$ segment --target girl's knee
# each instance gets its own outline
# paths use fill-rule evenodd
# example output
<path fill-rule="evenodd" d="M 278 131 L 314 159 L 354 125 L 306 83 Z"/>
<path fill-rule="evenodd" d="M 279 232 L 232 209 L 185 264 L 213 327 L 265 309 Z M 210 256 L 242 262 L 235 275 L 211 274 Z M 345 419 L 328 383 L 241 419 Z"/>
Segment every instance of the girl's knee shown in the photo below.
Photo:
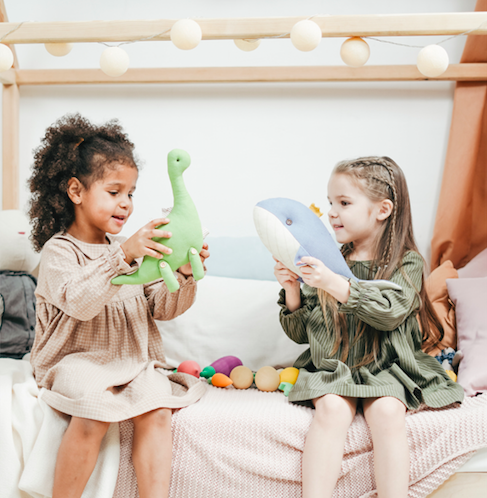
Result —
<path fill-rule="evenodd" d="M 161 428 L 166 428 L 171 425 L 172 410 L 165 408 L 161 408 L 148 412 L 137 417 L 134 417 L 133 421 L 135 426 L 153 426 Z"/>
<path fill-rule="evenodd" d="M 315 406 L 315 417 L 319 421 L 330 423 L 331 421 L 335 422 L 344 422 L 351 423 L 356 411 L 356 403 L 355 403 L 340 396 L 332 394 L 328 394 L 313 401 Z"/>
<path fill-rule="evenodd" d="M 110 423 L 108 422 L 103 422 L 84 418 L 72 417 L 70 422 L 70 426 L 71 430 L 74 430 L 79 433 L 79 435 L 85 439 L 100 440 L 104 437 L 109 427 Z"/>
<path fill-rule="evenodd" d="M 376 427 L 380 430 L 386 430 L 390 429 L 394 430 L 401 429 L 405 424 L 405 415 L 406 409 L 403 403 L 397 399 L 392 397 L 383 397 L 375 400 L 368 404 L 364 401 L 364 415 L 368 424 L 372 430 Z"/>

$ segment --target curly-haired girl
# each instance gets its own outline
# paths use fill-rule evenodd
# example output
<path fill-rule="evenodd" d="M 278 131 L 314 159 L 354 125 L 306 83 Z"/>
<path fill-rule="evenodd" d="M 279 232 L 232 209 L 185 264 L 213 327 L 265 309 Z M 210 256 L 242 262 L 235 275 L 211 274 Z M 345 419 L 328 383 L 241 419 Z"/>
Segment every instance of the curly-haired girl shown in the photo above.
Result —
<path fill-rule="evenodd" d="M 79 115 L 63 116 L 48 129 L 37 151 L 29 184 L 32 193 L 30 216 L 34 226 L 32 238 L 36 249 L 42 251 L 37 291 L 37 326 L 31 360 L 43 400 L 53 408 L 72 417 L 58 452 L 54 481 L 53 498 L 80 497 L 96 463 L 101 441 L 110 423 L 130 419 L 134 422 L 133 460 L 141 498 L 168 496 L 172 454 L 171 409 L 184 407 L 198 400 L 204 392 L 204 385 L 192 376 L 177 373 L 166 377 L 162 369 L 166 367 L 161 339 L 153 319 L 169 320 L 184 312 L 193 303 L 196 287 L 189 264 L 178 269 L 179 291 L 171 294 L 161 280 L 143 286 L 113 285 L 110 281 L 118 275 L 132 272 L 137 265 L 135 260 L 145 255 L 161 258 L 172 249 L 151 240 L 155 237 L 170 237 L 171 233 L 155 228 L 170 220 L 156 218 L 126 240 L 112 235 L 119 233 L 133 211 L 133 197 L 139 170 L 133 155 L 133 146 L 116 120 L 98 127 Z M 206 244 L 200 254 L 202 260 L 209 256 Z"/>
<path fill-rule="evenodd" d="M 384 289 L 346 280 L 332 271 L 316 258 L 302 258 L 304 287 L 300 288 L 297 275 L 278 261 L 275 266 L 275 275 L 283 287 L 280 297 L 280 320 L 286 334 L 297 343 L 309 343 L 311 347 L 294 362 L 301 372 L 289 396 L 292 402 L 315 405 L 316 412 L 307 436 L 303 456 L 303 498 L 331 497 L 340 472 L 346 434 L 357 410 L 361 409 L 370 428 L 374 447 L 374 462 L 378 497 L 406 498 L 408 494 L 409 466 L 409 451 L 405 425 L 405 410 L 418 408 L 423 405 L 438 408 L 463 400 L 463 388 L 452 381 L 435 359 L 422 351 L 423 340 L 431 348 L 442 340 L 441 326 L 427 297 L 423 283 L 423 261 L 414 241 L 409 196 L 404 174 L 397 164 L 389 157 L 364 157 L 339 163 L 334 169 L 328 185 L 330 208 L 328 216 L 352 272 L 360 279 L 387 279 L 401 286 L 401 290 Z"/>

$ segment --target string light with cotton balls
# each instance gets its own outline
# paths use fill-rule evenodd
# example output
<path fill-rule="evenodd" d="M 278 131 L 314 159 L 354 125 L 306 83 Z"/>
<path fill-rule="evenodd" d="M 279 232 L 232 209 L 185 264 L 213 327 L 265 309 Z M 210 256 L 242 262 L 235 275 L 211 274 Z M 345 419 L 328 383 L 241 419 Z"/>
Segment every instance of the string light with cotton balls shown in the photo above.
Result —
<path fill-rule="evenodd" d="M 293 44 L 298 50 L 305 51 L 310 51 L 315 49 L 319 44 L 322 38 L 321 28 L 314 22 L 310 20 L 303 20 L 296 23 L 292 28 L 290 33 L 290 37 Z"/>
<path fill-rule="evenodd" d="M 191 19 L 180 19 L 172 27 L 170 33 L 170 38 L 173 44 L 178 48 L 184 50 L 190 50 L 195 48 L 200 42 L 202 38 L 202 32 L 201 28 L 197 22 Z"/>
<path fill-rule="evenodd" d="M 61 57 L 66 55 L 70 53 L 73 47 L 73 43 L 45 43 L 44 45 L 47 51 L 52 55 L 57 57 Z"/>
<path fill-rule="evenodd" d="M 102 52 L 100 59 L 100 67 L 103 72 L 107 75 L 113 77 L 118 77 L 124 74 L 127 70 L 129 66 L 130 60 L 128 54 L 122 49 L 118 47 L 109 47 Z"/>
<path fill-rule="evenodd" d="M 421 49 L 417 58 L 417 65 L 418 69 L 424 76 L 431 77 L 437 77 L 444 73 L 448 67 L 449 63 L 449 59 L 448 54 L 445 49 L 438 45 L 432 44 Z"/>
<path fill-rule="evenodd" d="M 247 52 L 253 51 L 253 50 L 257 49 L 261 42 L 261 40 L 259 39 L 235 39 L 234 42 L 237 47 L 241 50 Z"/>
<path fill-rule="evenodd" d="M 368 61 L 370 54 L 370 50 L 369 46 L 366 41 L 359 37 L 353 37 L 344 41 L 341 47 L 340 51 L 340 55 L 344 63 L 349 66 L 354 67 L 360 67 L 364 65 Z"/>
<path fill-rule="evenodd" d="M 14 57 L 12 52 L 10 48 L 6 45 L 0 43 L 0 72 L 8 70 L 12 67 L 14 61 Z"/>

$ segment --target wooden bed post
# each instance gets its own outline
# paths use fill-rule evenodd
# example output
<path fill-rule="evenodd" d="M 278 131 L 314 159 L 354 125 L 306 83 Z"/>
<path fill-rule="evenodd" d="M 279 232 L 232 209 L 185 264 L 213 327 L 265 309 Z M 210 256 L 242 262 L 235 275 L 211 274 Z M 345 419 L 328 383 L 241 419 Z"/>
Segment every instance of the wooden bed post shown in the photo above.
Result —
<path fill-rule="evenodd" d="M 2 210 L 19 209 L 19 95 L 19 86 L 15 84 L 3 85 L 2 120 L 2 169 L 3 173 L 2 184 L 3 189 L 2 196 Z"/>
<path fill-rule="evenodd" d="M 19 88 L 15 81 L 15 76 L 11 74 L 7 76 L 14 79 L 6 84 L 5 73 L 2 74 L 3 92 L 2 115 L 2 209 L 19 209 Z M 8 17 L 5 5 L 4 0 L 0 0 L 0 23 L 8 23 Z M 19 65 L 14 45 L 10 46 L 14 57 L 13 68 L 18 69 Z"/>

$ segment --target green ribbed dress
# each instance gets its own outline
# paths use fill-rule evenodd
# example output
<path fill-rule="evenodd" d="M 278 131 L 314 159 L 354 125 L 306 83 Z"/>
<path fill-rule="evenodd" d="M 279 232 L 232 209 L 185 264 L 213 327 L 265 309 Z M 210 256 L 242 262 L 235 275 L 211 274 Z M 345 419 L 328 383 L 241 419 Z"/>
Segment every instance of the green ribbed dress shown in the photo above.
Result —
<path fill-rule="evenodd" d="M 382 291 L 351 281 L 350 295 L 347 304 L 339 304 L 339 312 L 346 314 L 350 343 L 350 350 L 346 362 L 340 361 L 341 347 L 335 355 L 331 356 L 335 341 L 334 327 L 330 312 L 326 313 L 329 326 L 327 330 L 316 289 L 303 284 L 301 292 L 302 307 L 291 313 L 285 305 L 285 290 L 281 290 L 279 302 L 280 308 L 280 322 L 286 334 L 297 343 L 309 343 L 310 348 L 300 355 L 293 366 L 301 370 L 296 383 L 289 395 L 289 401 L 310 406 L 310 400 L 331 393 L 343 396 L 361 398 L 391 396 L 400 400 L 410 409 L 416 409 L 422 404 L 436 408 L 462 401 L 464 396 L 463 388 L 451 380 L 437 360 L 421 350 L 422 337 L 416 316 L 419 303 L 414 287 L 420 288 L 424 262 L 418 253 L 410 251 L 403 258 L 401 268 L 395 271 L 390 280 L 402 286 L 402 291 L 390 290 Z M 365 345 L 364 339 L 354 342 L 359 320 L 383 332 L 381 346 L 377 361 L 358 368 L 354 367 L 364 357 Z M 349 261 L 350 269 L 358 279 L 370 279 L 369 271 L 371 263 L 367 261 Z M 372 267 L 372 276 L 377 272 Z"/>

